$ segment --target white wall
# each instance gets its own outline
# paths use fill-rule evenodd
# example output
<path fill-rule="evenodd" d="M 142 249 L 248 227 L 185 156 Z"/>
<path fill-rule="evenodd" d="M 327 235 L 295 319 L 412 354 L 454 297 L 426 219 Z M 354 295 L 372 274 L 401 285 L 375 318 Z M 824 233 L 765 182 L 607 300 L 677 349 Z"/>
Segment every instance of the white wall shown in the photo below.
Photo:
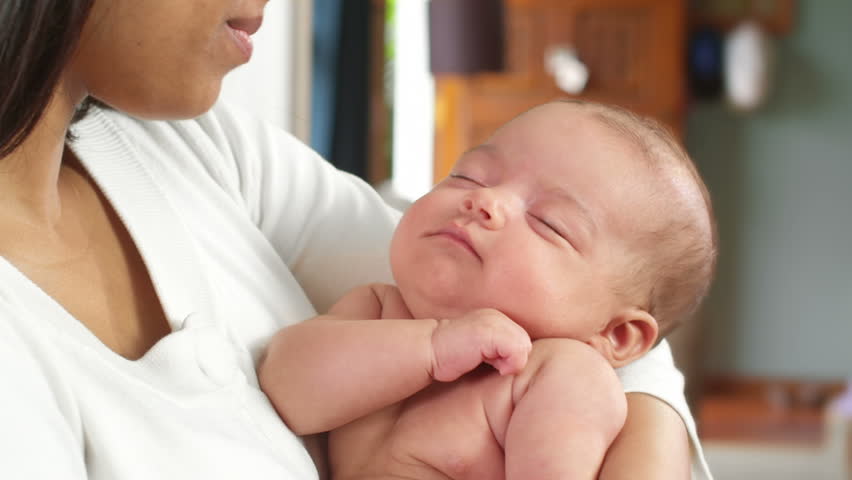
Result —
<path fill-rule="evenodd" d="M 293 133 L 308 144 L 310 133 L 310 106 L 312 35 L 312 0 L 278 0 L 267 4 L 262 28 L 254 37 L 254 53 L 250 62 L 230 73 L 223 83 L 222 98 Z M 432 187 L 434 84 L 428 66 L 428 37 L 427 14 L 428 0 L 401 0 L 396 2 L 396 27 L 394 32 L 396 57 L 394 67 L 394 107 L 393 172 L 391 197 L 402 197 L 403 202 L 414 200 L 428 191 Z"/>
<path fill-rule="evenodd" d="M 278 0 L 268 4 L 265 10 L 263 27 L 254 35 L 254 51 L 251 61 L 227 75 L 223 84 L 222 98 L 293 133 L 304 141 L 309 139 L 310 113 L 310 69 L 312 0 Z"/>
<path fill-rule="evenodd" d="M 407 200 L 414 200 L 427 192 L 431 188 L 433 180 L 434 98 L 434 84 L 429 68 L 427 0 L 397 0 L 396 5 L 395 52 L 394 67 L 394 105 L 392 182 L 395 193 Z"/>

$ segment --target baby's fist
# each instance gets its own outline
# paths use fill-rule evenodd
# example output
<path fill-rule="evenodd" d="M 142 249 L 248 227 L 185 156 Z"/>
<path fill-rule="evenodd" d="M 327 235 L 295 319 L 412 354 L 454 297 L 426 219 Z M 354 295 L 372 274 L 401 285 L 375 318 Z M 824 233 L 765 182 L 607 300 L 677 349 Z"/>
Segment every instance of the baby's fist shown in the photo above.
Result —
<path fill-rule="evenodd" d="M 526 364 L 531 347 L 531 341 L 525 330 L 501 312 L 493 309 L 478 309 L 456 318 L 439 320 L 437 326 L 432 335 L 432 378 L 439 381 L 453 381 L 485 362 L 497 369 L 503 375 L 519 373 Z"/>

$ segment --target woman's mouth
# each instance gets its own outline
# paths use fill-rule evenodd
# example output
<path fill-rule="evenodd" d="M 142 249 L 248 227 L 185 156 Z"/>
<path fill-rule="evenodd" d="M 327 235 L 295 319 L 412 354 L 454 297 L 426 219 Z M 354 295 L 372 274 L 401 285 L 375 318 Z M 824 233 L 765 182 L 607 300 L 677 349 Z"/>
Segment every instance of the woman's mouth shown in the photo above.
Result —
<path fill-rule="evenodd" d="M 253 51 L 253 43 L 251 37 L 260 27 L 262 23 L 262 17 L 256 17 L 252 18 L 240 18 L 227 21 L 228 28 L 237 46 L 244 55 L 247 61 L 250 59 Z"/>

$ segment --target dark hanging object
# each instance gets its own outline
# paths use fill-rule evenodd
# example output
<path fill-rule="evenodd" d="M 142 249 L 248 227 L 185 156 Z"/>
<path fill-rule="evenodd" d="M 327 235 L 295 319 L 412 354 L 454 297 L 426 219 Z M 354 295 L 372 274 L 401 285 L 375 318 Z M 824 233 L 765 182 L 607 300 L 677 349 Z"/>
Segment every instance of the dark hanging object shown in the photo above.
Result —
<path fill-rule="evenodd" d="M 502 71 L 504 66 L 504 11 L 503 0 L 429 0 L 430 69 L 433 74 L 468 74 L 491 71 Z"/>
<path fill-rule="evenodd" d="M 718 98 L 722 91 L 723 59 L 723 41 L 720 33 L 716 29 L 705 28 L 693 31 L 689 38 L 687 63 L 688 69 L 688 82 L 690 91 L 694 98 L 711 100 Z"/>

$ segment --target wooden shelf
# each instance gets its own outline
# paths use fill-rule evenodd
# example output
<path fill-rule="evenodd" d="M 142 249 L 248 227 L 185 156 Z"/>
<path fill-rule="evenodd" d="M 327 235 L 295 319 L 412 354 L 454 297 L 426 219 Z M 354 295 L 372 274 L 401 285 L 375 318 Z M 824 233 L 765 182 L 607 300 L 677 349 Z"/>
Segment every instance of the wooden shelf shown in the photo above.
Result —
<path fill-rule="evenodd" d="M 436 83 L 434 179 L 442 180 L 462 153 L 484 141 L 497 128 L 524 111 L 557 98 L 576 96 L 589 100 L 618 105 L 659 120 L 678 133 L 682 132 L 686 102 L 685 62 L 686 30 L 686 0 L 505 0 L 506 69 L 502 72 L 471 75 L 437 75 Z M 586 88 L 578 95 L 571 95 L 561 90 L 545 64 L 546 51 L 555 46 L 571 46 L 591 73 Z"/>
<path fill-rule="evenodd" d="M 728 30 L 746 20 L 753 20 L 759 23 L 771 33 L 780 35 L 789 33 L 793 29 L 796 7 L 795 0 L 698 0 L 690 3 L 689 13 L 691 28 L 710 27 L 722 30 Z"/>
<path fill-rule="evenodd" d="M 822 443 L 825 435 L 825 408 L 829 400 L 843 390 L 843 382 L 823 381 L 802 381 L 787 379 L 746 378 L 709 379 L 705 392 L 700 401 L 698 412 L 699 433 L 704 441 L 716 441 L 750 443 L 786 444 L 801 446 L 817 446 Z"/>

